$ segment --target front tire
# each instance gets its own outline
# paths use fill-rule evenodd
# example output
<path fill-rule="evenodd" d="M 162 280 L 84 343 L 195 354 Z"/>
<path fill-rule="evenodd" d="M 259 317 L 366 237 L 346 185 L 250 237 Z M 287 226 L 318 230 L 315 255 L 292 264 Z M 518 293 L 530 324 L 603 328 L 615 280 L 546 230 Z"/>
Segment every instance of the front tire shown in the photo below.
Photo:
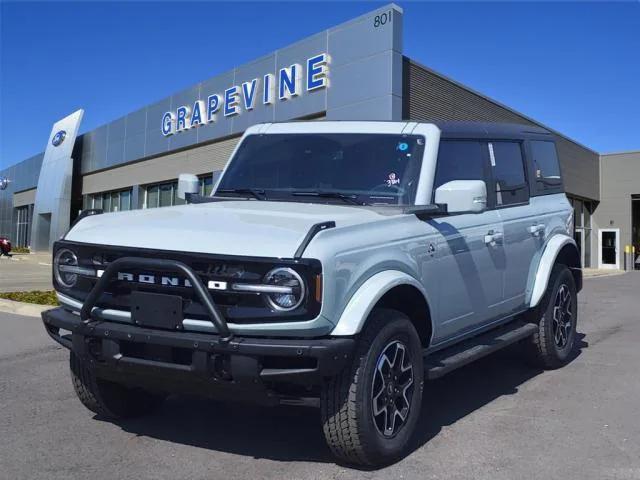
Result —
<path fill-rule="evenodd" d="M 400 312 L 388 309 L 375 309 L 371 314 L 357 344 L 353 362 L 339 374 L 326 383 L 321 394 L 321 414 L 326 441 L 334 455 L 345 462 L 367 466 L 376 466 L 388 464 L 397 459 L 404 453 L 416 425 L 420 413 L 423 389 L 423 362 L 421 342 L 415 328 L 408 318 Z"/>
<path fill-rule="evenodd" d="M 575 345 L 577 320 L 577 292 L 574 278 L 566 265 L 556 264 L 552 270 L 547 289 L 538 309 L 539 320 L 538 329 L 528 341 L 528 359 L 534 366 L 546 369 L 556 369 L 566 365 L 569 361 Z"/>
<path fill-rule="evenodd" d="M 131 388 L 96 377 L 92 370 L 79 358 L 71 351 L 70 358 L 70 369 L 73 386 L 78 398 L 87 409 L 103 417 L 113 420 L 138 417 L 152 412 L 158 408 L 164 400 L 164 396 L 139 389 Z"/>

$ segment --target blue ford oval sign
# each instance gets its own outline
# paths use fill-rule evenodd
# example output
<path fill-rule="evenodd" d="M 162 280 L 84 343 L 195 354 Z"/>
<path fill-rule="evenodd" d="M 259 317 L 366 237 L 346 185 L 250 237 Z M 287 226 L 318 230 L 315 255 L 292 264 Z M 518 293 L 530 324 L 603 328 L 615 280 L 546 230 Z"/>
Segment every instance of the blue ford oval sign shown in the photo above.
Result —
<path fill-rule="evenodd" d="M 63 142 L 66 137 L 66 131 L 64 130 L 59 130 L 54 136 L 52 140 L 52 145 L 56 147 L 63 143 Z"/>

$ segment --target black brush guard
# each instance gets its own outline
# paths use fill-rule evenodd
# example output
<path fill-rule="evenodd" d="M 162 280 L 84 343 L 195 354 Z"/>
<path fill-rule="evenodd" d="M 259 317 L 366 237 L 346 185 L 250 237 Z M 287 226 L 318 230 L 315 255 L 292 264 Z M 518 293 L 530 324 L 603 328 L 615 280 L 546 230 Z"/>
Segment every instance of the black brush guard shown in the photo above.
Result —
<path fill-rule="evenodd" d="M 185 264 L 176 260 L 129 257 L 122 257 L 110 263 L 87 297 L 80 312 L 82 322 L 87 323 L 92 320 L 91 313 L 101 295 L 107 288 L 113 279 L 122 269 L 137 268 L 155 270 L 166 272 L 180 273 L 186 276 L 200 301 L 211 322 L 216 326 L 220 343 L 227 343 L 234 337 L 229 329 L 226 321 L 213 300 L 208 290 L 203 284 L 201 280 L 191 268 Z"/>
<path fill-rule="evenodd" d="M 269 385 L 280 383 L 308 386 L 321 384 L 325 378 L 335 376 L 350 360 L 355 342 L 353 338 L 335 338 L 327 337 L 303 339 L 295 338 L 250 337 L 232 334 L 225 320 L 201 280 L 189 266 L 176 260 L 124 257 L 109 264 L 85 300 L 79 316 L 63 306 L 42 312 L 43 323 L 50 337 L 82 358 L 101 378 L 120 383 L 168 392 L 183 392 L 209 394 L 217 398 L 244 398 L 259 401 L 257 393 L 271 395 Z M 217 334 L 147 328 L 92 317 L 92 311 L 101 295 L 120 270 L 135 268 L 182 273 L 190 282 L 209 317 L 218 330 Z M 252 394 L 238 394 L 238 389 Z"/>

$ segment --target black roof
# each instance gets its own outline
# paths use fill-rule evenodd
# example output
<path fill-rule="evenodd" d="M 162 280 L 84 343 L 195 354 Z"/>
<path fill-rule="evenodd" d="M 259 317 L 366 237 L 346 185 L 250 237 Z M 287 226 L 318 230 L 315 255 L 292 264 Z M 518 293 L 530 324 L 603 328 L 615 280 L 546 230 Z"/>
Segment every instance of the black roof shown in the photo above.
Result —
<path fill-rule="evenodd" d="M 554 137 L 551 132 L 543 128 L 537 126 L 512 123 L 480 122 L 460 121 L 434 121 L 433 123 L 439 127 L 444 137 L 495 137 L 509 138 L 514 137 L 547 136 Z"/>

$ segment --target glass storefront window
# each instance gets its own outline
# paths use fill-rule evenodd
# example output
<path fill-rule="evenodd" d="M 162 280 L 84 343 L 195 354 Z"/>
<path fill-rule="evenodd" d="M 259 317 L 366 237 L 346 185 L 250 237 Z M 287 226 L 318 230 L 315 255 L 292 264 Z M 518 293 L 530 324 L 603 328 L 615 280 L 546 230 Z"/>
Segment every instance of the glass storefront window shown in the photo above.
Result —
<path fill-rule="evenodd" d="M 170 206 L 172 205 L 173 195 L 173 184 L 164 184 L 159 186 L 159 200 L 158 207 Z"/>
<path fill-rule="evenodd" d="M 147 195 L 146 208 L 153 208 L 158 207 L 158 200 L 159 188 L 158 186 L 154 186 L 152 187 L 148 187 L 146 191 L 147 191 Z"/>
<path fill-rule="evenodd" d="M 574 210 L 574 237 L 580 251 L 582 265 L 587 268 L 591 266 L 591 210 L 592 206 L 591 202 L 581 200 L 573 198 L 569 198 Z"/>
<path fill-rule="evenodd" d="M 146 187 L 146 208 L 151 208 L 160 207 L 181 205 L 185 204 L 185 200 L 180 198 L 177 196 L 178 186 L 178 181 L 152 185 Z M 200 186 L 201 192 L 203 188 L 203 183 L 201 179 Z M 212 191 L 210 187 L 209 192 Z"/>
<path fill-rule="evenodd" d="M 120 206 L 120 210 L 125 211 L 130 210 L 131 208 L 131 203 L 132 191 L 130 190 L 127 190 L 120 192 L 120 200 L 119 198 Z"/>
<path fill-rule="evenodd" d="M 111 195 L 109 194 L 105 194 L 102 198 L 102 208 L 104 212 L 110 212 L 112 211 L 111 206 Z"/>
<path fill-rule="evenodd" d="M 111 212 L 123 210 L 129 210 L 131 206 L 132 189 L 126 189 L 124 190 L 87 195 L 84 202 L 84 208 L 89 209 L 101 209 L 105 212 Z"/>
<path fill-rule="evenodd" d="M 591 228 L 583 230 L 585 231 L 585 241 L 584 248 L 583 263 L 583 267 L 587 268 L 591 267 Z"/>
<path fill-rule="evenodd" d="M 212 192 L 213 186 L 213 176 L 206 176 L 208 177 L 201 178 L 200 181 L 200 194 L 204 196 L 210 196 Z"/>
<path fill-rule="evenodd" d="M 120 203 L 119 201 L 120 197 L 119 192 L 113 192 L 110 194 L 111 198 L 111 210 L 109 211 L 119 211 L 120 209 Z"/>
<path fill-rule="evenodd" d="M 28 247 L 30 242 L 30 231 L 29 227 L 31 222 L 30 219 L 30 212 L 34 205 L 27 205 L 16 208 L 16 233 L 15 246 L 24 247 Z"/>

